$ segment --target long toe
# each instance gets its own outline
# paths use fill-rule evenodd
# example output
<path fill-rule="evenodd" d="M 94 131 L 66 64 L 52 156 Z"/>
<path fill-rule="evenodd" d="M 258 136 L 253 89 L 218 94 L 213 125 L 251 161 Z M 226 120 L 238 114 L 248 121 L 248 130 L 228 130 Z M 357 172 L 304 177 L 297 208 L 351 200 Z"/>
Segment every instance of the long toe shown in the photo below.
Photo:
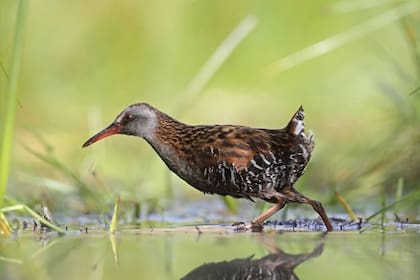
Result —
<path fill-rule="evenodd" d="M 264 227 L 263 224 L 259 223 L 251 223 L 251 228 L 252 232 L 262 232 Z"/>
<path fill-rule="evenodd" d="M 247 231 L 249 228 L 245 222 L 241 221 L 240 222 L 236 222 L 231 225 L 236 228 L 234 228 L 234 231 L 239 232 L 243 231 Z"/>

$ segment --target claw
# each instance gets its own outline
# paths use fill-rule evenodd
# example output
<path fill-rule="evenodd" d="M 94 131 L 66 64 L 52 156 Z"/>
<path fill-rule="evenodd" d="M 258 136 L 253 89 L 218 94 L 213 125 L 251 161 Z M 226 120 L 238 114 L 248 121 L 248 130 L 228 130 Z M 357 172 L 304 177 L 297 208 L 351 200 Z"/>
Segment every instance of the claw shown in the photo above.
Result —
<path fill-rule="evenodd" d="M 252 223 L 251 226 L 252 233 L 253 232 L 262 232 L 264 227 L 263 224 Z"/>

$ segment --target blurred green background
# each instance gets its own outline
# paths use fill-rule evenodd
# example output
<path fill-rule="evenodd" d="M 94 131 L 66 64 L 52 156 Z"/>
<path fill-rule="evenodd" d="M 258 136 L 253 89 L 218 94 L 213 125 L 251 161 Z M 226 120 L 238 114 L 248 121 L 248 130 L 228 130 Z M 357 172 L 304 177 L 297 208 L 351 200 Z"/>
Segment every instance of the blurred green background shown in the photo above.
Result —
<path fill-rule="evenodd" d="M 335 199 L 334 191 L 343 195 L 360 215 L 368 215 L 381 208 L 381 199 L 391 204 L 396 198 L 414 194 L 419 187 L 420 171 L 419 93 L 414 90 L 420 85 L 420 51 L 418 35 L 420 30 L 420 4 L 416 1 L 202 1 L 56 1 L 29 1 L 26 20 L 11 173 L 8 186 L 8 195 L 31 205 L 44 200 L 54 210 L 72 209 L 85 212 L 94 210 L 99 205 L 112 205 L 114 194 L 119 193 L 123 201 L 150 203 L 164 209 L 170 201 L 192 201 L 204 199 L 201 194 L 172 175 L 147 143 L 131 137 L 115 136 L 82 150 L 81 144 L 90 136 L 111 122 L 119 112 L 132 103 L 147 102 L 181 121 L 192 124 L 239 124 L 258 127 L 282 128 L 301 103 L 306 110 L 306 127 L 314 131 L 316 138 L 316 148 L 307 172 L 298 183 L 298 188 L 311 197 L 317 198 L 337 213 L 344 212 Z M 17 1 L 1 0 L 0 5 L 0 61 L 3 69 L 0 74 L 1 110 L 0 118 L 4 118 L 8 71 L 14 38 Z M 242 39 L 231 45 L 232 50 L 203 85 L 196 90 L 191 89 L 203 68 L 225 39 L 244 22 L 250 24 Z M 417 192 L 402 210 L 411 221 L 418 219 L 419 207 L 414 204 L 420 197 Z M 206 196 L 204 200 L 210 205 L 218 198 Z"/>

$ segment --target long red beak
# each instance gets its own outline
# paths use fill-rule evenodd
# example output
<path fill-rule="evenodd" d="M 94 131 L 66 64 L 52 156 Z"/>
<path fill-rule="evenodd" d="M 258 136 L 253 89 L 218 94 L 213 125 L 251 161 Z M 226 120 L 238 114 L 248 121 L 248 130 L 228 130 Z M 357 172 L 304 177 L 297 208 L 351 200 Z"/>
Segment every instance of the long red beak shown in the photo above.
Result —
<path fill-rule="evenodd" d="M 89 139 L 83 144 L 83 148 L 88 146 L 106 137 L 116 134 L 120 133 L 121 129 L 120 131 L 121 125 L 119 124 L 113 123 Z"/>

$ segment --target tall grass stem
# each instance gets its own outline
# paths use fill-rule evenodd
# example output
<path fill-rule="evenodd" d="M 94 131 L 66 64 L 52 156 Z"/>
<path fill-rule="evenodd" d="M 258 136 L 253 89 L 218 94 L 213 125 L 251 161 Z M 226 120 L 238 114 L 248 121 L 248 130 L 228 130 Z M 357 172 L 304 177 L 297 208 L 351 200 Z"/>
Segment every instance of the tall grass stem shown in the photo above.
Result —
<path fill-rule="evenodd" d="M 27 9 L 27 0 L 21 0 L 19 2 L 16 21 L 16 31 L 14 41 L 8 87 L 7 90 L 6 110 L 3 133 L 1 141 L 0 155 L 0 208 L 2 207 L 5 193 L 7 188 L 10 166 L 11 149 L 12 149 L 16 107 L 17 103 L 18 83 L 21 64 L 21 58 L 25 21 Z"/>

